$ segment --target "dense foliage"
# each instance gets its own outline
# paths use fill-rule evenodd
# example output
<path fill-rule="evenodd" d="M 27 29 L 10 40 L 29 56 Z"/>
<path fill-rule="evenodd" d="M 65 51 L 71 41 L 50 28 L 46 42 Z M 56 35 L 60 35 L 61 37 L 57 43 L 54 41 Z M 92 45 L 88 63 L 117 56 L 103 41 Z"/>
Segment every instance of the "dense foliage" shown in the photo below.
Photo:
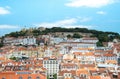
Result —
<path fill-rule="evenodd" d="M 82 36 L 80 34 L 76 33 L 74 33 L 73 36 L 73 38 L 82 38 Z"/>
<path fill-rule="evenodd" d="M 74 38 L 81 38 L 82 36 L 78 34 L 76 34 L 77 32 L 86 33 L 91 33 L 92 34 L 91 37 L 97 37 L 99 39 L 99 43 L 97 44 L 101 44 L 102 42 L 106 42 L 111 41 L 115 38 L 120 39 L 120 35 L 118 33 L 112 32 L 106 32 L 94 30 L 90 30 L 86 28 L 66 28 L 59 27 L 55 27 L 51 28 L 46 28 L 45 30 L 41 31 L 41 30 L 37 28 L 33 28 L 32 30 L 28 29 L 24 31 L 14 32 L 11 33 L 4 36 L 10 36 L 14 37 L 23 36 L 31 35 L 36 36 L 46 34 L 58 32 L 71 32 L 76 33 L 72 36 Z M 66 37 L 71 37 L 70 35 L 69 35 Z"/>
<path fill-rule="evenodd" d="M 0 43 L 0 48 L 4 46 L 3 41 L 4 37 L 1 37 L 0 40 L 1 40 Z"/>
<path fill-rule="evenodd" d="M 0 48 L 4 46 L 2 45 L 4 44 L 0 43 Z"/>

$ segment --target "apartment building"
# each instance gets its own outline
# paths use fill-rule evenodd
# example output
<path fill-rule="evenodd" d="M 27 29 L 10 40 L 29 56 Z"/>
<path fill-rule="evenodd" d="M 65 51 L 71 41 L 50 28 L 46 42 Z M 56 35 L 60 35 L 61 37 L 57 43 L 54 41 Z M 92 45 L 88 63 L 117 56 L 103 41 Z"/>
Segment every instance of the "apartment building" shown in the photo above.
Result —
<path fill-rule="evenodd" d="M 53 58 L 44 58 L 43 63 L 43 67 L 47 69 L 47 74 L 49 77 L 53 77 L 54 74 L 58 74 L 59 70 L 59 61 L 57 59 Z"/>

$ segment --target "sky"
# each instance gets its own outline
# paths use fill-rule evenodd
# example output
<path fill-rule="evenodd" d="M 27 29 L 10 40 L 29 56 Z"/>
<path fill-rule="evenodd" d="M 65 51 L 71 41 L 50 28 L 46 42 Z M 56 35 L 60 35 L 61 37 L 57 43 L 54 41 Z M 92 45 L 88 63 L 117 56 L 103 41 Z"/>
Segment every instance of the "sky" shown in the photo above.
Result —
<path fill-rule="evenodd" d="M 120 0 L 0 0 L 0 36 L 4 36 L 3 35 L 11 32 L 18 31 L 24 28 L 39 27 L 49 27 L 47 28 L 56 27 L 76 28 L 75 27 L 92 29 L 103 31 L 109 31 L 116 32 L 120 33 Z"/>

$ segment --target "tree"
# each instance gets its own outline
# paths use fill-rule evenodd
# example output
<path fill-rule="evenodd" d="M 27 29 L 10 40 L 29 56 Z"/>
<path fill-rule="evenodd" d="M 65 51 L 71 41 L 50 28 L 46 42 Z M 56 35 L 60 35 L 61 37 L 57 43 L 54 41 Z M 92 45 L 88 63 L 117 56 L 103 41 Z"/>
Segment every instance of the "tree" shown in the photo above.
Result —
<path fill-rule="evenodd" d="M 99 34 L 98 37 L 99 41 L 102 42 L 108 42 L 109 40 L 109 38 L 107 34 Z"/>
<path fill-rule="evenodd" d="M 69 34 L 68 33 L 67 38 L 70 38 L 73 37 Z"/>
<path fill-rule="evenodd" d="M 11 32 L 10 34 L 6 34 L 5 36 L 17 37 L 22 36 L 31 35 L 36 36 L 36 37 L 40 35 L 52 33 L 59 32 L 69 32 L 76 33 L 72 36 L 69 35 L 66 37 L 71 38 L 69 37 L 77 38 L 81 38 L 82 36 L 78 34 L 81 33 L 88 33 L 93 34 L 89 37 L 97 37 L 101 43 L 104 42 L 112 41 L 114 38 L 119 39 L 120 39 L 120 37 L 119 33 L 113 32 L 107 32 L 94 30 L 90 30 L 86 28 L 66 28 L 58 27 L 54 27 L 52 28 L 46 28 L 45 30 L 41 31 L 40 32 L 39 28 L 35 28 L 27 29 L 15 32 Z"/>
<path fill-rule="evenodd" d="M 4 44 L 0 43 L 0 48 L 4 46 L 2 45 Z"/>
<path fill-rule="evenodd" d="M 97 46 L 99 47 L 103 46 L 102 42 L 97 42 Z"/>
<path fill-rule="evenodd" d="M 74 33 L 73 36 L 73 38 L 82 38 L 82 36 L 80 34 L 76 33 Z"/>
<path fill-rule="evenodd" d="M 14 57 L 9 58 L 12 60 L 16 60 L 18 58 Z"/>
<path fill-rule="evenodd" d="M 57 79 L 57 74 L 55 74 L 53 75 L 54 79 Z"/>

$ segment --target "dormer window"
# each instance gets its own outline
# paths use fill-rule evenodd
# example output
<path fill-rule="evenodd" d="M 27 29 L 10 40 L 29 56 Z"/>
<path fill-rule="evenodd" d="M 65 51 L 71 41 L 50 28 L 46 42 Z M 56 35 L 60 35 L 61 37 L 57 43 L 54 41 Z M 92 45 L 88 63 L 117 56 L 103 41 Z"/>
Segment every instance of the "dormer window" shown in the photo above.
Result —
<path fill-rule="evenodd" d="M 66 78 L 69 77 L 70 78 L 71 77 L 71 73 L 64 73 L 64 77 Z"/>
<path fill-rule="evenodd" d="M 88 76 L 85 74 L 80 74 L 80 77 L 86 78 Z"/>

